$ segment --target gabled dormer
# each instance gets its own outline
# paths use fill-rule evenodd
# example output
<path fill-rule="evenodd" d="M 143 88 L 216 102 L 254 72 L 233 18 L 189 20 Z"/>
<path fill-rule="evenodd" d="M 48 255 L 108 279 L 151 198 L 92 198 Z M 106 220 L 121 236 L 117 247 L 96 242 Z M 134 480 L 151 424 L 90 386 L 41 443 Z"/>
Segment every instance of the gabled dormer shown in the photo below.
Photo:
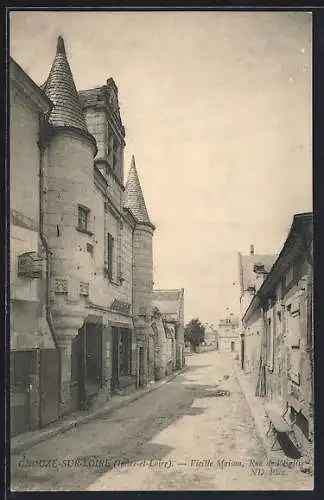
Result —
<path fill-rule="evenodd" d="M 112 175 L 122 186 L 124 178 L 124 164 L 125 130 L 121 119 L 118 95 L 118 88 L 113 78 L 109 78 L 104 86 L 96 88 L 80 91 L 79 96 L 86 118 L 86 122 L 89 130 L 97 140 L 98 152 L 94 161 L 103 174 Z"/>

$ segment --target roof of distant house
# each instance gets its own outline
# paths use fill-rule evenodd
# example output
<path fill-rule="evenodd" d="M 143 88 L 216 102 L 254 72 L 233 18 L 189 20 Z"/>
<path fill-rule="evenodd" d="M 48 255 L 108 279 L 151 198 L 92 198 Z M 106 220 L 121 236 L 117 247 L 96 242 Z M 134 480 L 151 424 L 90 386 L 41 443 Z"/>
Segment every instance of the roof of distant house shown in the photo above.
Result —
<path fill-rule="evenodd" d="M 240 281 L 240 285 L 241 293 L 245 292 L 249 286 L 254 286 L 257 279 L 257 275 L 254 271 L 254 265 L 263 265 L 265 273 L 269 273 L 278 255 L 258 255 L 252 254 L 246 255 L 239 253 L 239 265 Z"/>
<path fill-rule="evenodd" d="M 205 328 L 205 334 L 215 334 L 216 332 L 216 328 L 212 325 L 207 323 L 203 323 L 203 325 Z"/>
<path fill-rule="evenodd" d="M 183 299 L 184 291 L 183 289 L 167 289 L 163 290 L 153 290 L 153 306 L 157 307 L 164 318 L 164 319 L 172 321 L 179 320 L 182 304 Z"/>
<path fill-rule="evenodd" d="M 235 314 L 231 314 L 226 317 L 227 318 L 222 318 L 219 320 L 218 327 L 237 327 L 239 324 L 239 320 L 238 316 L 234 315 Z"/>
<path fill-rule="evenodd" d="M 304 213 L 295 214 L 288 234 L 286 240 L 269 273 L 259 289 L 253 298 L 243 318 L 243 321 L 247 321 L 256 309 L 260 305 L 261 297 L 265 297 L 272 293 L 272 291 L 277 284 L 282 275 L 285 273 L 291 264 L 290 256 L 292 252 L 292 247 L 299 248 L 301 252 L 305 252 L 307 258 L 312 264 L 312 252 L 309 247 L 310 242 L 313 240 L 313 212 L 306 212 Z M 303 235 L 300 239 L 299 235 Z"/>

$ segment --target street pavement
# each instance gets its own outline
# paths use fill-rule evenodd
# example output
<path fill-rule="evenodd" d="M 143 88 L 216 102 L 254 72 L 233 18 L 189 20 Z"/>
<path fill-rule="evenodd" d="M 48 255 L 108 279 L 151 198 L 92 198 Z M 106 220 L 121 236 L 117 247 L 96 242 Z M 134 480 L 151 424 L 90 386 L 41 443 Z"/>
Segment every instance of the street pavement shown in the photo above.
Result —
<path fill-rule="evenodd" d="M 106 416 L 75 428 L 38 444 L 21 454 L 11 457 L 11 491 L 85 491 L 109 491 L 130 490 L 134 491 L 175 490 L 312 490 L 311 478 L 299 471 L 295 461 L 287 458 L 287 463 L 269 465 L 262 442 L 258 436 L 247 402 L 234 373 L 232 356 L 213 351 L 187 357 L 188 370 L 166 384 Z"/>

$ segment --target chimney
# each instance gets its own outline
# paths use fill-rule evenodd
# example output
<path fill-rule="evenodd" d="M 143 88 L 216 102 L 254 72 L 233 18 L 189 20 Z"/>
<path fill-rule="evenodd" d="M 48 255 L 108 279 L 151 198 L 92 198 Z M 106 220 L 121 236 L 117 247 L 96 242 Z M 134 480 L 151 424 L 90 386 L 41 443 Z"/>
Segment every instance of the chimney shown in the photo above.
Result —
<path fill-rule="evenodd" d="M 252 243 L 250 246 L 250 255 L 254 255 L 254 246 Z"/>

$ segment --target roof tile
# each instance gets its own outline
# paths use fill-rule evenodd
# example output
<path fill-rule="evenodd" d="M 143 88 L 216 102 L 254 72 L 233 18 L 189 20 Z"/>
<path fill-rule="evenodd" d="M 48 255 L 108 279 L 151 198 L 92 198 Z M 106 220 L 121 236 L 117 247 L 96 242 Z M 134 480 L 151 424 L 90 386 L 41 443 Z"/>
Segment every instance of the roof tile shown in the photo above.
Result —
<path fill-rule="evenodd" d="M 52 125 L 56 126 L 75 127 L 88 133 L 84 113 L 82 109 L 72 74 L 66 55 L 63 38 L 59 35 L 57 43 L 57 51 L 47 80 L 42 87 L 47 96 L 50 98 L 54 105 L 49 117 L 49 121 Z"/>
<path fill-rule="evenodd" d="M 148 214 L 143 194 L 137 172 L 135 164 L 135 159 L 133 155 L 131 165 L 131 166 L 125 190 L 125 200 L 124 207 L 129 209 L 138 221 L 143 223 L 147 223 L 151 224 Z"/>

